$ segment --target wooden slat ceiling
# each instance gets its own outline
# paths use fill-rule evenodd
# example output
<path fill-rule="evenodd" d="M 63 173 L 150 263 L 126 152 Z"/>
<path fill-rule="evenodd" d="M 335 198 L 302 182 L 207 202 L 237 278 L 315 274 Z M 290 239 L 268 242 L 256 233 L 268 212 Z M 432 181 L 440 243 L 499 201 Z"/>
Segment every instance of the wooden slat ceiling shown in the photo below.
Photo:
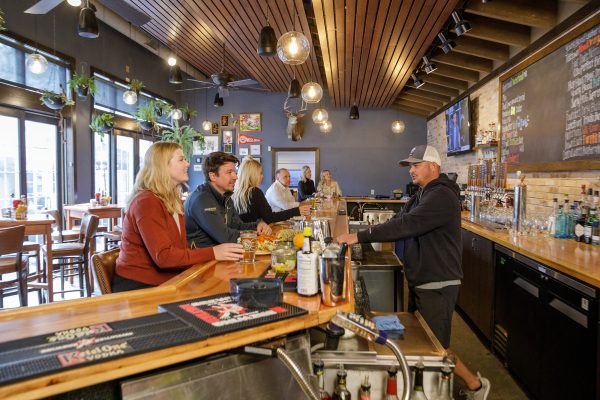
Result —
<path fill-rule="evenodd" d="M 171 0 L 127 0 L 153 19 L 142 28 L 175 51 L 178 55 L 207 75 L 220 71 L 225 46 L 226 70 L 234 75 L 235 79 L 253 78 L 269 91 L 286 92 L 294 71 L 302 84 L 311 80 L 319 82 L 328 93 L 334 107 L 350 107 L 353 103 L 363 107 L 400 109 L 414 114 L 428 116 L 455 100 L 463 92 L 509 59 L 511 55 L 530 45 L 532 28 L 549 30 L 557 24 L 558 3 L 566 1 L 583 7 L 587 0 L 495 0 L 485 3 L 480 0 Z M 268 3 L 270 22 L 278 37 L 294 27 L 305 34 L 311 43 L 311 55 L 305 64 L 294 67 L 283 64 L 276 56 L 268 58 L 257 56 L 256 48 L 260 30 L 265 24 Z M 473 29 L 458 39 L 451 28 L 451 14 L 457 7 Z M 436 34 L 445 30 L 449 39 L 456 39 L 456 49 L 447 55 L 435 47 L 437 42 Z M 428 76 L 422 71 L 421 58 L 428 53 L 438 69 Z M 416 89 L 410 76 L 416 69 L 426 85 Z"/>

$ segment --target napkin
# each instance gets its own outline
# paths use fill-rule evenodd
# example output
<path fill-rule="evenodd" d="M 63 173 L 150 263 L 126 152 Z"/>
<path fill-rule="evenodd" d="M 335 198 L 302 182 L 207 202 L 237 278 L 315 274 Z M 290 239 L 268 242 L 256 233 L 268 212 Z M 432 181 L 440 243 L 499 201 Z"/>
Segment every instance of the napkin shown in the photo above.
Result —
<path fill-rule="evenodd" d="M 404 332 L 405 328 L 402 324 L 399 319 L 396 315 L 388 315 L 386 316 L 377 316 L 372 318 L 372 320 L 375 324 L 378 329 L 387 332 L 400 333 Z"/>

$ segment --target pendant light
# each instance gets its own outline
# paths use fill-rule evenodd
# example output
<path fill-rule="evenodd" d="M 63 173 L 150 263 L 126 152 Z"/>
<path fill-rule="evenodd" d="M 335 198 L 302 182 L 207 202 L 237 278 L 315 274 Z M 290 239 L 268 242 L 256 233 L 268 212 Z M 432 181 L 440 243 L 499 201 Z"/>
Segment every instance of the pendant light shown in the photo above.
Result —
<path fill-rule="evenodd" d="M 358 108 L 356 104 L 355 104 L 351 107 L 349 117 L 352 120 L 358 120 L 359 118 L 359 112 Z"/>
<path fill-rule="evenodd" d="M 300 97 L 301 93 L 301 89 L 299 81 L 294 77 L 290 82 L 288 90 L 288 97 L 291 98 L 296 98 Z"/>
<path fill-rule="evenodd" d="M 48 66 L 48 62 L 46 58 L 42 55 L 38 53 L 37 46 L 37 15 L 34 21 L 34 35 L 36 47 L 34 53 L 31 53 L 26 56 L 26 66 L 28 70 L 32 73 L 37 75 L 43 73 L 47 70 Z"/>
<path fill-rule="evenodd" d="M 178 65 L 174 65 L 170 67 L 169 76 L 169 83 L 174 84 L 181 84 L 183 81 L 181 70 L 179 66 Z"/>
<path fill-rule="evenodd" d="M 214 107 L 222 107 L 224 104 L 223 96 L 222 98 L 217 90 L 213 104 Z"/>
<path fill-rule="evenodd" d="M 67 3 L 72 6 L 77 7 L 78 7 L 82 4 L 82 0 L 67 0 Z"/>
<path fill-rule="evenodd" d="M 171 114 L 171 118 L 174 120 L 178 120 L 182 118 L 183 114 L 181 110 L 177 108 L 176 109 L 175 108 Z"/>
<path fill-rule="evenodd" d="M 322 87 L 316 82 L 309 82 L 304 84 L 301 91 L 301 95 L 303 100 L 307 103 L 311 104 L 318 103 L 322 99 L 323 93 Z"/>
<path fill-rule="evenodd" d="M 283 63 L 291 65 L 296 65 L 304 63 L 310 54 L 310 43 L 304 34 L 295 30 L 296 24 L 296 6 L 293 2 L 294 12 L 294 20 L 293 24 L 294 26 L 293 30 L 282 35 L 277 42 L 277 53 L 279 58 Z"/>
<path fill-rule="evenodd" d="M 399 134 L 403 133 L 405 129 L 405 123 L 401 120 L 396 120 L 392 122 L 392 132 Z"/>
<path fill-rule="evenodd" d="M 207 113 L 207 91 L 205 91 L 205 119 L 202 123 L 202 129 L 207 132 L 211 131 L 212 127 L 212 122 L 208 120 Z M 218 91 L 217 94 L 218 96 Z"/>
<path fill-rule="evenodd" d="M 320 124 L 319 130 L 323 133 L 327 133 L 331 132 L 332 128 L 332 123 L 328 120 Z"/>
<path fill-rule="evenodd" d="M 123 94 L 122 98 L 124 103 L 129 104 L 127 105 L 132 105 L 136 103 L 138 99 L 137 93 L 132 90 L 128 90 L 123 93 Z"/>
<path fill-rule="evenodd" d="M 79 36 L 87 38 L 94 39 L 98 37 L 99 33 L 98 22 L 95 14 L 95 10 L 91 8 L 89 4 L 89 0 L 86 0 L 86 6 L 81 9 L 79 16 L 78 32 Z"/>
<path fill-rule="evenodd" d="M 257 53 L 261 56 L 269 57 L 275 55 L 277 52 L 277 38 L 274 29 L 270 26 L 269 21 L 269 5 L 267 0 L 266 26 L 263 27 L 260 32 L 258 45 L 257 46 Z"/>
<path fill-rule="evenodd" d="M 313 111 L 312 115 L 312 119 L 315 124 L 319 125 L 327 121 L 328 121 L 328 112 L 323 108 L 318 108 Z"/>

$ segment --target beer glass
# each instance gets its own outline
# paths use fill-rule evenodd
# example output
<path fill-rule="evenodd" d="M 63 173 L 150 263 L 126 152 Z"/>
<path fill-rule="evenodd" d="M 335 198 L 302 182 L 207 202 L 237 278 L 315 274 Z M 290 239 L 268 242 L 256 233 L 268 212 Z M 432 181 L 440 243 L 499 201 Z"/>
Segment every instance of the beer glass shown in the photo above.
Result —
<path fill-rule="evenodd" d="M 257 247 L 257 231 L 250 230 L 240 231 L 240 242 L 243 247 L 243 257 L 241 261 L 244 264 L 253 264 L 255 261 L 255 255 Z"/>

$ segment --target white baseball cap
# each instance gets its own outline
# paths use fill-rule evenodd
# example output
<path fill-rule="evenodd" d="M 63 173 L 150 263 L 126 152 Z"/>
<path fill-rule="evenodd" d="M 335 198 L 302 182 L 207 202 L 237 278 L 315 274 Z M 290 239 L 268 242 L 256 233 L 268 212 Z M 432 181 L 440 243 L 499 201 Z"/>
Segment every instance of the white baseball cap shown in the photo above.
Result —
<path fill-rule="evenodd" d="M 425 161 L 436 163 L 439 166 L 441 166 L 441 160 L 438 152 L 434 146 L 428 145 L 419 145 L 410 150 L 409 157 L 403 160 L 399 161 L 400 166 L 408 166 L 414 163 L 417 163 Z"/>

